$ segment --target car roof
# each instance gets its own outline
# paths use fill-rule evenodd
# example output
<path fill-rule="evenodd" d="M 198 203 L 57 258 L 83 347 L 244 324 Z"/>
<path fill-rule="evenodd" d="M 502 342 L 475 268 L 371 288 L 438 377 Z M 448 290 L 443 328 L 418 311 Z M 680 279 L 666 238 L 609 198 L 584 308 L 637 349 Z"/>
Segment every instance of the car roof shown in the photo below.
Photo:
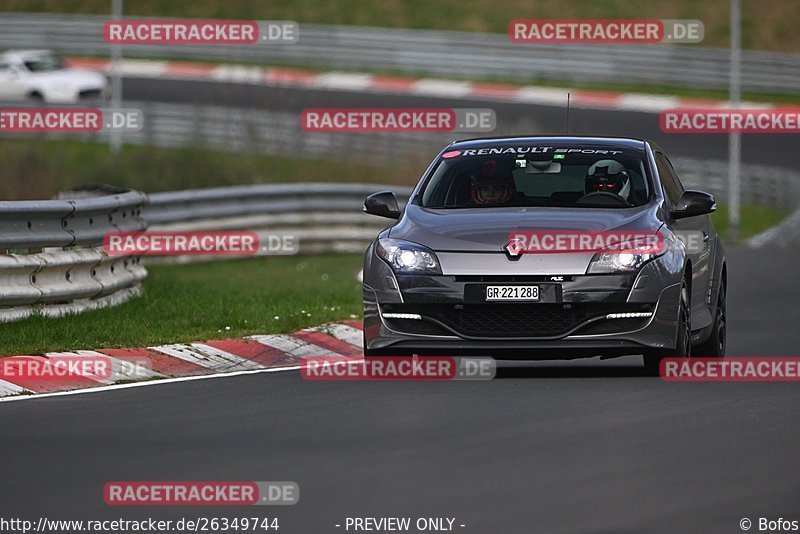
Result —
<path fill-rule="evenodd" d="M 513 137 L 495 137 L 468 139 L 456 141 L 450 145 L 450 148 L 464 149 L 477 148 L 486 148 L 511 145 L 538 144 L 572 144 L 584 146 L 601 146 L 605 148 L 611 148 L 635 150 L 644 150 L 646 141 L 641 139 L 621 137 L 573 136 L 517 136 Z"/>

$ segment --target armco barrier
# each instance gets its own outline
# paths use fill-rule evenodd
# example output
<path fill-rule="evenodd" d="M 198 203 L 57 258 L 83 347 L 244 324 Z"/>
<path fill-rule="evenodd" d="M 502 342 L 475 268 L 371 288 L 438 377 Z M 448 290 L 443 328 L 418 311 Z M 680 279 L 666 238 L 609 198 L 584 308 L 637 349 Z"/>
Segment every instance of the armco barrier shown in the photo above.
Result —
<path fill-rule="evenodd" d="M 71 192 L 63 195 L 63 199 L 42 201 L 0 201 L 0 252 L 6 252 L 0 255 L 0 322 L 14 321 L 36 314 L 56 316 L 96 309 L 121 302 L 141 292 L 140 282 L 148 275 L 138 257 L 126 256 L 108 257 L 99 247 L 104 235 L 113 231 L 132 231 L 146 229 L 146 224 L 139 214 L 148 197 L 141 192 L 107 188 Z"/>
<path fill-rule="evenodd" d="M 19 249 L 39 249 L 47 247 L 68 247 L 76 245 L 92 245 L 100 242 L 105 234 L 114 230 L 136 230 L 145 227 L 140 217 L 141 206 L 147 201 L 146 194 L 136 191 L 116 191 L 110 194 L 103 194 L 96 196 L 86 196 L 87 192 L 77 191 L 73 193 L 79 198 L 41 201 L 0 201 L 0 250 Z"/>
<path fill-rule="evenodd" d="M 292 236 L 298 240 L 300 253 L 337 252 L 363 252 L 367 244 L 380 230 L 389 225 L 387 220 L 365 214 L 361 210 L 365 197 L 375 192 L 388 189 L 393 189 L 402 205 L 410 194 L 411 188 L 373 184 L 300 183 L 296 184 L 265 184 L 181 191 L 151 194 L 149 203 L 142 215 L 154 229 L 189 230 L 223 230 L 246 229 L 256 232 L 263 244 L 269 236 Z M 199 256 L 191 259 L 210 258 Z"/>
<path fill-rule="evenodd" d="M 337 252 L 360 252 L 388 221 L 364 214 L 361 210 L 365 196 L 380 190 L 394 189 L 403 203 L 411 189 L 372 184 L 299 183 L 295 184 L 267 184 L 158 193 L 148 196 L 140 192 L 94 188 L 62 194 L 59 200 L 0 202 L 0 253 L 0 286 L 0 323 L 18 320 L 34 315 L 55 316 L 92 310 L 122 302 L 141 293 L 141 282 L 148 274 L 139 256 L 109 256 L 99 247 L 105 234 L 116 231 L 138 231 L 146 228 L 182 230 L 222 230 L 245 229 L 254 231 L 264 240 L 274 235 L 293 236 L 297 241 L 300 253 Z"/>

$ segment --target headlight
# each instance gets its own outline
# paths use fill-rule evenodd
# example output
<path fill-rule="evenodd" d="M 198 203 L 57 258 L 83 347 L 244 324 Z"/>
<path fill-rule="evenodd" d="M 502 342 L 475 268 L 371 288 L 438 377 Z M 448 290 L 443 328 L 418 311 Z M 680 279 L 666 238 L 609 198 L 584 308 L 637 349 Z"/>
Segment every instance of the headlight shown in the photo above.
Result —
<path fill-rule="evenodd" d="M 601 251 L 594 255 L 587 270 L 587 274 L 636 272 L 647 262 L 656 257 L 661 255 L 661 253 L 645 252 L 630 250 L 623 251 Z"/>
<path fill-rule="evenodd" d="M 438 260 L 433 252 L 425 247 L 411 242 L 393 239 L 384 238 L 379 240 L 376 246 L 376 253 L 389 264 L 395 272 L 413 274 L 442 274 Z"/>

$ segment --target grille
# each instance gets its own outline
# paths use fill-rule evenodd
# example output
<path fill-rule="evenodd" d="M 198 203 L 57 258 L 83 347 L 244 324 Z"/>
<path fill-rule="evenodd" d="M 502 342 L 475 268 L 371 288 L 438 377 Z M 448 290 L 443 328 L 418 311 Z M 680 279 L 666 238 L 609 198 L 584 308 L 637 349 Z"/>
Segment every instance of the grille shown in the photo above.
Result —
<path fill-rule="evenodd" d="M 478 304 L 464 305 L 462 309 L 450 308 L 441 310 L 441 320 L 465 335 L 487 337 L 545 337 L 563 335 L 587 318 L 586 312 L 574 307 L 565 309 L 562 304 L 504 304 Z"/>

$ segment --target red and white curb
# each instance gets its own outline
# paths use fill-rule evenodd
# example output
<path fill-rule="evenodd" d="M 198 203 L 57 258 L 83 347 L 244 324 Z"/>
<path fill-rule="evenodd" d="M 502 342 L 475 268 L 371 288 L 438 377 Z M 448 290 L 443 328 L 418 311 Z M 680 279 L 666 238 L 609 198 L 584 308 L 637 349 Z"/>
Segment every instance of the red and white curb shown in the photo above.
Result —
<path fill-rule="evenodd" d="M 670 109 L 683 108 L 724 108 L 729 105 L 726 101 L 658 95 L 642 93 L 612 92 L 494 83 L 489 83 L 343 72 L 316 72 L 290 68 L 166 61 L 126 59 L 121 62 L 122 76 L 145 78 L 238 83 L 280 87 L 293 87 L 358 92 L 440 97 L 455 99 L 471 99 L 556 106 L 565 106 L 567 92 L 570 92 L 570 106 L 592 109 L 608 109 L 656 113 Z M 110 60 L 72 57 L 67 60 L 70 66 L 108 73 L 110 69 Z M 776 107 L 772 104 L 744 102 L 740 105 L 749 109 L 767 109 Z"/>
<path fill-rule="evenodd" d="M 124 373 L 111 373 L 112 378 L 88 375 L 48 377 L 53 373 L 41 373 L 45 376 L 29 377 L 5 376 L 0 381 L 0 402 L 44 395 L 76 393 L 85 390 L 102 390 L 194 378 L 300 369 L 307 358 L 328 357 L 363 358 L 361 321 L 349 321 L 300 330 L 292 334 L 254 335 L 243 338 L 212 340 L 204 342 L 162 345 L 142 348 L 85 350 L 70 352 L 54 352 L 38 357 L 47 367 L 49 358 L 57 357 L 61 360 L 71 357 L 104 357 L 114 370 L 124 369 L 125 365 L 136 365 L 136 382 L 126 379 Z M 146 362 L 146 368 L 142 369 L 142 362 Z"/>

